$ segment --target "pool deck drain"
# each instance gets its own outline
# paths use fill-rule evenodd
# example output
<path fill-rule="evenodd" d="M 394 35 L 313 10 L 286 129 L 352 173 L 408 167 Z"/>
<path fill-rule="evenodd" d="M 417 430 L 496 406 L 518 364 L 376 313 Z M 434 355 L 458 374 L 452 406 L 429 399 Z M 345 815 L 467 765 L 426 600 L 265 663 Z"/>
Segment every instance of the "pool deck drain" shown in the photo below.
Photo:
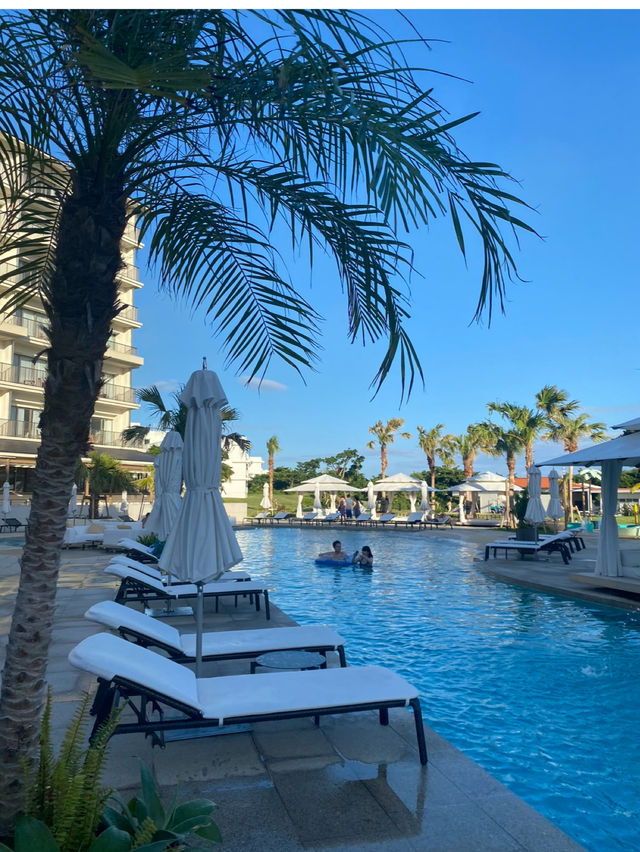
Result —
<path fill-rule="evenodd" d="M 147 762 L 167 800 L 178 783 L 183 798 L 210 797 L 220 806 L 215 816 L 223 834 L 222 852 L 293 852 L 331 850 L 402 852 L 579 852 L 580 846 L 430 728 L 425 727 L 429 757 L 428 767 L 420 767 L 410 709 L 390 711 L 390 726 L 381 728 L 375 711 L 324 718 L 317 729 L 309 719 L 255 724 L 250 730 L 203 739 L 170 742 L 164 750 L 156 749 L 140 734 L 119 736 L 112 739 L 105 782 L 125 794 L 138 786 L 140 760 Z M 59 741 L 83 691 L 94 687 L 95 679 L 71 667 L 66 658 L 73 645 L 100 628 L 82 617 L 93 603 L 113 598 L 115 586 L 102 570 L 110 555 L 87 550 L 63 552 L 54 629 L 47 678 L 54 691 L 53 736 Z M 567 575 L 579 566 L 575 558 L 571 566 L 511 559 L 490 561 L 476 566 L 499 578 L 569 595 Z M 0 647 L 4 650 L 16 590 L 19 553 L 0 549 Z M 205 611 L 206 631 L 265 627 L 264 616 L 247 606 L 226 603 L 217 614 Z M 437 532 L 481 546 L 496 536 L 495 530 L 458 530 Z M 204 675 L 244 673 L 250 669 L 248 662 L 228 661 L 207 666 Z M 275 628 L 295 623 L 277 607 L 276 588 L 270 625 Z M 591 590 L 581 588 L 578 598 L 611 602 Z M 174 619 L 171 626 L 192 630 L 192 618 Z M 591 545 L 582 560 L 584 571 L 595 550 Z M 428 717 L 428 698 L 422 703 Z"/>

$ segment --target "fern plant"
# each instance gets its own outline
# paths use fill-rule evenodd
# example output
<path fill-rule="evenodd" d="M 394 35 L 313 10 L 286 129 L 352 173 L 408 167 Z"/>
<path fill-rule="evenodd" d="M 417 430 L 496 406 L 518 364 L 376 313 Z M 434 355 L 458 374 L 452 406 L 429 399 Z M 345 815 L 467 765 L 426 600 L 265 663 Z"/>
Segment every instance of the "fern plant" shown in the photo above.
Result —
<path fill-rule="evenodd" d="M 95 836 L 107 800 L 111 794 L 111 789 L 100 784 L 106 756 L 107 743 L 117 724 L 119 713 L 112 714 L 86 748 L 88 707 L 91 696 L 87 693 L 77 709 L 65 735 L 58 758 L 54 759 L 51 741 L 51 691 L 49 691 L 41 729 L 38 764 L 35 770 L 25 767 L 25 816 L 39 820 L 49 827 L 62 852 L 76 852 L 80 849 L 88 848 Z"/>

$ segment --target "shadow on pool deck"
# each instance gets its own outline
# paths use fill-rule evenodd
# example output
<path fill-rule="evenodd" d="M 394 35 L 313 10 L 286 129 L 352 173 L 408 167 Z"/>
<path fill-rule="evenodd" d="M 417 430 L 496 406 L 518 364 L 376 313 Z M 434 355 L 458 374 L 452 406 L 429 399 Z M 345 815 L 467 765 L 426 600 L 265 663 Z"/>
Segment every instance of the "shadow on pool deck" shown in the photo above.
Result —
<path fill-rule="evenodd" d="M 429 763 L 425 768 L 419 764 L 411 710 L 390 710 L 390 726 L 380 727 L 375 711 L 323 718 L 319 728 L 309 719 L 255 724 L 250 731 L 168 743 L 165 749 L 154 749 L 142 735 L 117 736 L 112 739 L 105 781 L 124 793 L 137 786 L 140 758 L 149 764 L 166 798 L 178 782 L 183 798 L 210 797 L 219 805 L 216 817 L 224 837 L 222 852 L 298 852 L 315 850 L 456 852 L 578 852 L 578 845 L 431 729 L 426 728 Z M 101 571 L 109 556 L 98 551 L 63 552 L 52 646 L 47 675 L 55 694 L 53 737 L 59 740 L 83 689 L 94 689 L 95 679 L 71 667 L 66 656 L 76 643 L 99 628 L 82 617 L 88 607 L 99 601 L 112 598 L 116 587 Z M 205 612 L 206 630 L 243 629 L 266 626 L 264 615 L 241 603 L 236 610 L 229 599 L 218 614 Z M 0 640 L 4 649 L 17 581 L 17 553 L 0 552 Z M 206 675 L 248 672 L 248 663 L 239 660 L 207 665 Z M 273 591 L 272 627 L 294 623 L 277 606 L 277 589 Z M 482 546 L 492 531 L 464 531 L 465 538 Z M 192 618 L 173 618 L 171 625 L 191 630 Z M 503 562 L 498 560 L 490 569 L 497 572 Z M 427 698 L 422 707 L 426 717 L 429 713 Z"/>

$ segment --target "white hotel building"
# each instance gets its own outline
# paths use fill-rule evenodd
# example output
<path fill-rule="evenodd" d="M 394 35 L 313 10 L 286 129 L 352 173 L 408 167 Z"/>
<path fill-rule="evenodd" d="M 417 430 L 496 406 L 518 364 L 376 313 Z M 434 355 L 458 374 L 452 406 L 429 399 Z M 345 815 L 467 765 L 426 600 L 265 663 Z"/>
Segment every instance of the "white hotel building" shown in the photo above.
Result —
<path fill-rule="evenodd" d="M 13 491 L 30 493 L 37 449 L 40 441 L 38 424 L 43 402 L 46 368 L 44 359 L 34 362 L 34 358 L 47 344 L 44 329 L 47 320 L 40 299 L 35 295 L 26 305 L 10 315 L 0 313 L 0 475 L 9 481 Z M 103 375 L 105 380 L 92 419 L 90 440 L 94 450 L 108 454 L 119 460 L 127 470 L 141 473 L 154 461 L 145 452 L 122 446 L 121 431 L 130 425 L 130 411 L 139 408 L 132 380 L 133 371 L 144 363 L 136 348 L 134 334 L 141 326 L 134 300 L 135 292 L 143 286 L 139 279 L 139 270 L 135 263 L 135 251 L 141 247 L 134 223 L 129 223 L 122 242 L 123 269 L 119 274 L 119 300 L 125 307 L 113 321 L 112 333 L 104 361 Z"/>

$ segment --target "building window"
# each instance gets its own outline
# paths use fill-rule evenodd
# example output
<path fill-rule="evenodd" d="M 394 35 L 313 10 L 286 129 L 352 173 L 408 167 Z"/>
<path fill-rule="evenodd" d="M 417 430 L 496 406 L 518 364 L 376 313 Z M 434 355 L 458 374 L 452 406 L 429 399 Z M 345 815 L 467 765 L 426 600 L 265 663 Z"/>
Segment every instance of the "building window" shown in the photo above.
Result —
<path fill-rule="evenodd" d="M 31 438 L 40 439 L 40 432 L 38 427 L 41 410 L 16 406 L 12 406 L 11 411 L 12 431 L 16 432 L 14 437 Z"/>

